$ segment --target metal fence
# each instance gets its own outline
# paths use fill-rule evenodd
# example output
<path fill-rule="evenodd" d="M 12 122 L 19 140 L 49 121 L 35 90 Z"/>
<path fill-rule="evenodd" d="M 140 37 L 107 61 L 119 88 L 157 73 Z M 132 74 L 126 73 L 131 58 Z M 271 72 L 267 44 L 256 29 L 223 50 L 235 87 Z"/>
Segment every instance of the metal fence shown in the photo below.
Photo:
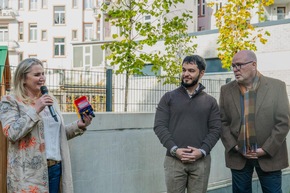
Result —
<path fill-rule="evenodd" d="M 104 112 L 108 110 L 107 108 L 106 102 L 108 102 L 106 92 L 111 88 L 112 94 L 112 99 L 111 103 L 113 112 L 124 112 L 125 106 L 125 91 L 126 83 L 125 85 L 126 74 L 112 74 L 111 79 L 111 83 L 112 87 L 108 88 L 106 72 L 80 71 L 73 70 L 51 69 L 45 69 L 46 77 L 46 84 L 50 93 L 56 97 L 60 105 L 61 111 L 66 112 L 76 112 L 75 108 L 73 104 L 74 100 L 83 95 L 87 96 L 95 112 Z M 178 87 L 177 85 L 163 84 L 163 79 L 159 80 L 153 76 L 130 76 L 129 79 L 127 102 L 127 112 L 155 112 L 156 106 L 163 94 Z M 202 79 L 202 83 L 206 88 L 206 92 L 218 99 L 221 85 L 225 84 L 225 80 Z M 12 77 L 15 67 L 11 67 Z"/>

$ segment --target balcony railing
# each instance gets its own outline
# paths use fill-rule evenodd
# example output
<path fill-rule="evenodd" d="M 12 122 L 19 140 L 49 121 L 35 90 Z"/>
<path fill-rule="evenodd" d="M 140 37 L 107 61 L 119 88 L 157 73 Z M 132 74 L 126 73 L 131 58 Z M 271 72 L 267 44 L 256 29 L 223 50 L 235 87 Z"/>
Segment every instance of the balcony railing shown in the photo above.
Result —
<path fill-rule="evenodd" d="M 0 9 L 0 18 L 1 20 L 6 19 L 6 20 L 9 19 L 15 19 L 16 15 L 17 15 L 16 11 L 10 8 L 3 8 L 5 9 Z"/>

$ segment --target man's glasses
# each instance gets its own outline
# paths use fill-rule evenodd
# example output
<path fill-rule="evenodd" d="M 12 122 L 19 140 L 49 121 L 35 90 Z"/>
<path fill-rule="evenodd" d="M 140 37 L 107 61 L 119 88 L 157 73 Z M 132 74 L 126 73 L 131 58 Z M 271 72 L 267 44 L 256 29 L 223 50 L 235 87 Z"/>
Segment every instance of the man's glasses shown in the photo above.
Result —
<path fill-rule="evenodd" d="M 254 62 L 252 61 L 248 61 L 250 62 L 240 63 L 235 63 L 237 64 L 232 63 L 231 68 L 232 71 L 235 67 L 238 71 L 239 70 L 243 67 L 241 66 Z"/>

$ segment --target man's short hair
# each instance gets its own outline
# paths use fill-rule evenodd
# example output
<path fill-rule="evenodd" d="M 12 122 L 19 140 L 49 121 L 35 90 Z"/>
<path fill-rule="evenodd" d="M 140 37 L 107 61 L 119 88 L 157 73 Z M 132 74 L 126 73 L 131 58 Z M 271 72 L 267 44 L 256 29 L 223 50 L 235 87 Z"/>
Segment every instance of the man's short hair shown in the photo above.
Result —
<path fill-rule="evenodd" d="M 197 65 L 199 70 L 202 71 L 200 70 L 205 70 L 206 68 L 206 63 L 205 59 L 198 55 L 192 55 L 190 56 L 186 56 L 183 60 L 182 64 L 187 63 L 193 63 Z"/>

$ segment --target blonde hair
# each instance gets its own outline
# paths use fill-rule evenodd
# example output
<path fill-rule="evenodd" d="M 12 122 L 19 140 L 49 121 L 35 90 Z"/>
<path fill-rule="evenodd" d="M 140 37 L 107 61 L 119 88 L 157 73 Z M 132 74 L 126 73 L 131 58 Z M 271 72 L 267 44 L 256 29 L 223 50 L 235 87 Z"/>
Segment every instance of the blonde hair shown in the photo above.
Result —
<path fill-rule="evenodd" d="M 35 58 L 28 58 L 20 62 L 16 69 L 14 73 L 13 80 L 13 92 L 16 98 L 27 104 L 31 104 L 33 100 L 27 94 L 26 90 L 24 86 L 24 82 L 26 78 L 27 73 L 29 73 L 31 69 L 32 66 L 37 65 L 41 65 L 43 68 L 43 65 L 41 61 Z"/>

